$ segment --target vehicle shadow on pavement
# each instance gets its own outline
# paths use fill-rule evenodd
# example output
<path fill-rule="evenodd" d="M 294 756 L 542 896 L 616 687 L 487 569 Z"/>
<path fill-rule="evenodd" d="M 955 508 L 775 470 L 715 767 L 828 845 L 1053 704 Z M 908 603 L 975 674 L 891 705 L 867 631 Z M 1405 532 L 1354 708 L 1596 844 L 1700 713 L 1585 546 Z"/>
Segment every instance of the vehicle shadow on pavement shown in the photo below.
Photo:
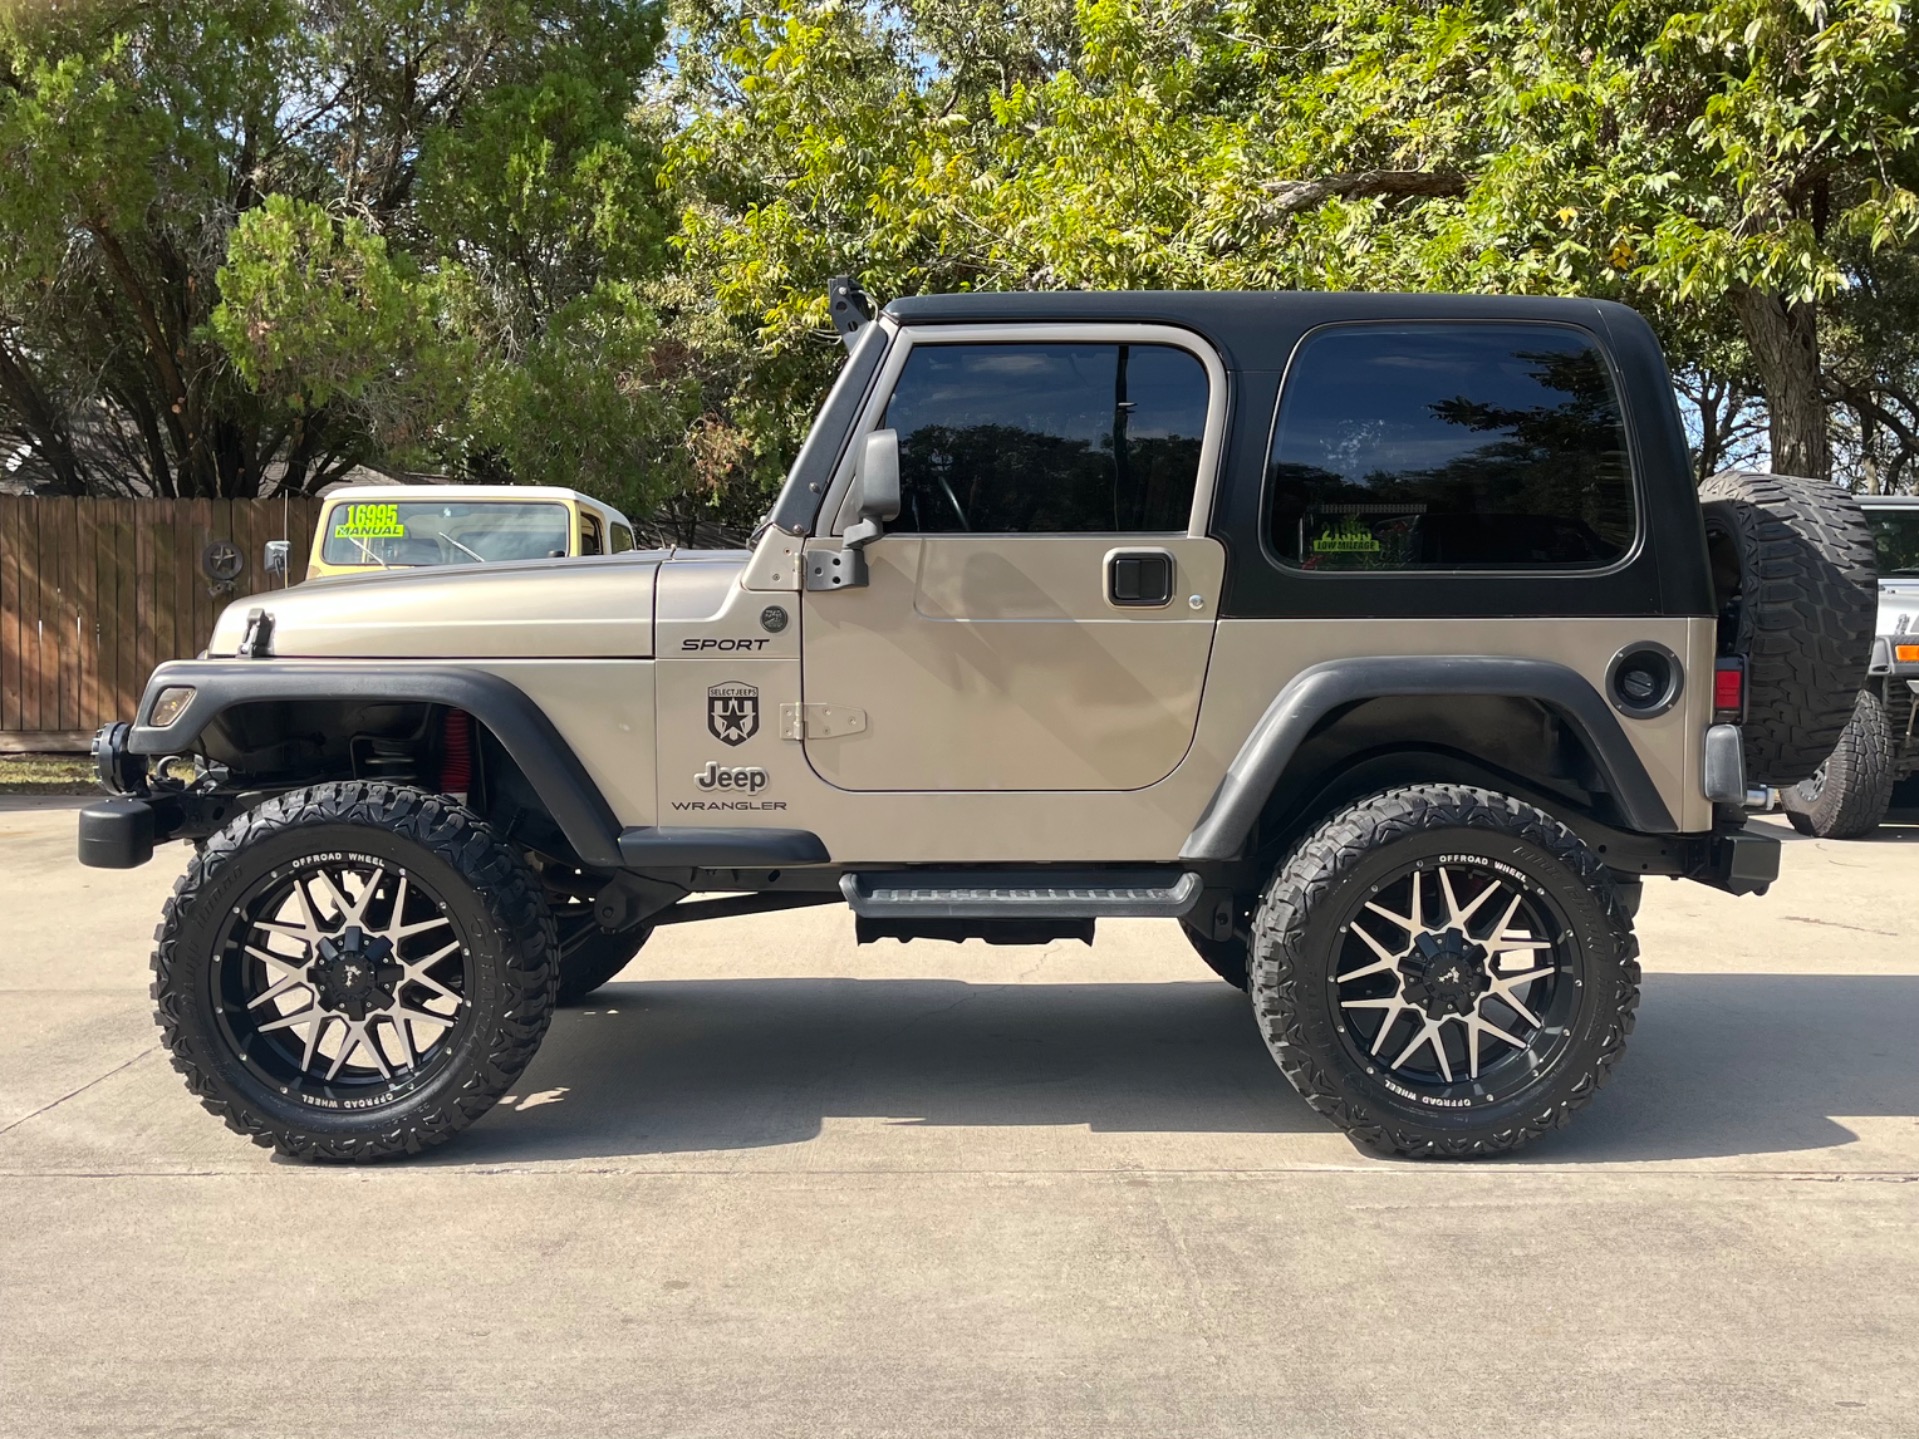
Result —
<path fill-rule="evenodd" d="M 1332 1132 L 1290 1089 L 1262 1047 L 1243 995 L 1215 982 L 989 985 L 956 980 L 817 979 L 615 982 L 587 1009 L 562 1013 L 509 1108 L 494 1113 L 429 1163 L 490 1164 L 759 1148 L 808 1142 L 833 1118 L 866 1118 L 919 1126 L 1079 1126 L 1095 1132 L 1278 1135 Z M 1828 1149 L 1852 1141 L 1846 1117 L 1919 1117 L 1919 1067 L 1911 1063 L 1910 1035 L 1919 1031 L 1919 977 L 1660 973 L 1647 977 L 1637 1028 L 1618 1076 L 1569 1127 L 1526 1150 L 1521 1162 L 1565 1165 L 1748 1156 Z M 1244 1158 L 1284 1163 L 1287 1156 L 1256 1146 Z M 1843 936 L 1835 934 L 1834 967 L 1843 965 Z"/>
<path fill-rule="evenodd" d="M 490 1115 L 443 1154 L 447 1162 L 541 1159 L 752 1148 L 810 1141 L 829 1117 L 874 1117 L 933 1126 L 1083 1126 L 1098 1131 L 1279 1133 L 1318 1130 L 1324 1125 L 1287 1086 L 1260 1043 L 1245 995 L 1221 983 L 980 984 L 957 980 L 821 978 L 614 982 L 582 1009 L 561 1012 L 516 1094 L 536 1100 L 528 1109 Z M 540 1104 L 538 1098 L 559 1088 L 560 1102 Z"/>
<path fill-rule="evenodd" d="M 1919 975 L 1653 973 L 1644 978 L 1637 1025 L 1617 1077 L 1564 1132 L 1537 1143 L 1523 1158 L 1538 1163 L 1624 1162 L 1783 1154 L 1832 1148 L 1854 1139 L 1847 1118 L 1890 1117 L 1919 1123 L 1919 1067 L 1913 1063 L 1911 1036 L 1919 1022 Z M 1836 925 L 1829 954 L 1834 970 L 1846 967 L 1845 925 Z"/>

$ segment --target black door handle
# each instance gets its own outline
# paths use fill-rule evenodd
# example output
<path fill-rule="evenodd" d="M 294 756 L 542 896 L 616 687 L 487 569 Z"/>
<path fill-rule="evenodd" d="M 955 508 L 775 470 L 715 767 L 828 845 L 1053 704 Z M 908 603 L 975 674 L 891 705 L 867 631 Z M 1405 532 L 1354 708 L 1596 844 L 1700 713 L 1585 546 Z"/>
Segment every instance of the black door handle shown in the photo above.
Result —
<path fill-rule="evenodd" d="M 1174 587 L 1174 564 L 1172 555 L 1162 550 L 1118 550 L 1108 554 L 1106 566 L 1106 585 L 1108 602 L 1118 607 L 1162 607 L 1170 603 Z"/>

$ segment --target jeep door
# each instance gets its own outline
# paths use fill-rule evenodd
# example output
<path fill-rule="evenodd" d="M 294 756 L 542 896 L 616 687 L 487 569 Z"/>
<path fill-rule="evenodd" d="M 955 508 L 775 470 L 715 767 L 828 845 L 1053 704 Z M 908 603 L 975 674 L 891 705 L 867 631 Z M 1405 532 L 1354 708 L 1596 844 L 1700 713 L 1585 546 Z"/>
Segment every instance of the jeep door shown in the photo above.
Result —
<path fill-rule="evenodd" d="M 803 594 L 802 683 L 809 714 L 804 750 L 815 772 L 836 787 L 856 791 L 1106 791 L 1145 788 L 1171 773 L 1192 745 L 1224 570 L 1224 548 L 1204 535 L 1227 410 L 1224 371 L 1212 349 L 1191 332 L 1155 325 L 1027 325 L 906 329 L 896 342 L 849 452 L 873 429 L 893 429 L 900 445 L 901 512 L 865 550 L 866 585 Z M 818 548 L 834 549 L 855 515 L 849 458 L 828 497 Z M 852 728 L 827 716 L 862 710 L 865 724 Z"/>

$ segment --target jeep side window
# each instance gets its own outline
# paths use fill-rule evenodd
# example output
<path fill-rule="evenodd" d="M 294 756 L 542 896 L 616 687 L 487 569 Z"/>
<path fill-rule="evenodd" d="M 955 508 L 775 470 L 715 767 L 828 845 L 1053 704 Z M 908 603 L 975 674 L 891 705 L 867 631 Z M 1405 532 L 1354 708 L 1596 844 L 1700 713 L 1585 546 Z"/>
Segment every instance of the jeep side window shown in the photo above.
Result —
<path fill-rule="evenodd" d="M 611 552 L 616 554 L 632 550 L 635 546 L 634 534 L 631 528 L 625 524 L 615 523 L 612 527 Z"/>
<path fill-rule="evenodd" d="M 1291 362 L 1276 417 L 1268 470 L 1272 545 L 1282 563 L 1311 571 L 1584 569 L 1607 566 L 1625 556 L 1635 533 L 1633 491 L 1622 411 L 1608 367 L 1594 343 L 1577 329 L 1547 324 L 1428 324 L 1335 326 L 1307 336 Z"/>
<path fill-rule="evenodd" d="M 910 353 L 881 423 L 899 436 L 902 512 L 886 529 L 896 533 L 1036 533 L 1185 532 L 1189 520 L 1209 399 L 1207 374 L 1197 356 L 1172 345 L 1096 343 L 921 344 Z"/>

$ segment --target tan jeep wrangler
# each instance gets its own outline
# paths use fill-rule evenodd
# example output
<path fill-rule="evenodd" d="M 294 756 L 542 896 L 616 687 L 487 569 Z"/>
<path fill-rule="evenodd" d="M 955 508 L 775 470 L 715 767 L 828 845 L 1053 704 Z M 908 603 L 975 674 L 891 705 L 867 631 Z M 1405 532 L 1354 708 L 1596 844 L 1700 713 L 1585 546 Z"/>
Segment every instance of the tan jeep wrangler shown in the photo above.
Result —
<path fill-rule="evenodd" d="M 1746 894 L 1776 876 L 1777 842 L 1742 828 L 1748 796 L 1813 774 L 1849 717 L 1871 644 L 1872 539 L 1848 496 L 1808 481 L 1728 474 L 1696 493 L 1668 375 L 1648 326 L 1621 306 L 1570 300 L 1298 294 L 1006 294 L 901 299 L 875 319 L 847 283 L 832 298 L 851 353 L 750 552 L 635 553 L 329 580 L 230 609 L 203 660 L 159 667 L 132 722 L 102 730 L 95 752 L 110 798 L 82 816 L 81 858 L 103 867 L 141 864 L 168 837 L 196 842 L 153 955 L 160 1028 L 191 1089 L 235 1130 L 294 1155 L 360 1160 L 423 1149 L 469 1125 L 515 1082 L 560 1004 L 618 973 L 657 925 L 824 902 L 849 904 L 861 939 L 1089 940 L 1102 917 L 1165 917 L 1225 980 L 1242 987 L 1280 1069 L 1318 1111 L 1368 1145 L 1412 1155 L 1487 1155 L 1563 1125 L 1609 1076 L 1631 1027 L 1640 978 L 1630 920 L 1645 875 L 1680 876 Z"/>

